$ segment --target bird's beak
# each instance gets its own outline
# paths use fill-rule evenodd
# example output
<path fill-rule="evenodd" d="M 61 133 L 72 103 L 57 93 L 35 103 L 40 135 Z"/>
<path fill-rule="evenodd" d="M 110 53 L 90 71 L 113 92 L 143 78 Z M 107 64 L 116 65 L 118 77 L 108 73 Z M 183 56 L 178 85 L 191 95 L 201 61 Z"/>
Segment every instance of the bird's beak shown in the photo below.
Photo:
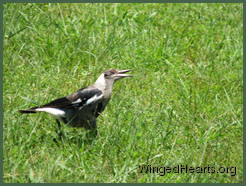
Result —
<path fill-rule="evenodd" d="M 118 77 L 118 79 L 125 77 L 132 77 L 132 75 L 128 74 L 124 74 L 131 71 L 132 70 L 130 70 L 118 70 L 118 73 L 114 76 Z"/>

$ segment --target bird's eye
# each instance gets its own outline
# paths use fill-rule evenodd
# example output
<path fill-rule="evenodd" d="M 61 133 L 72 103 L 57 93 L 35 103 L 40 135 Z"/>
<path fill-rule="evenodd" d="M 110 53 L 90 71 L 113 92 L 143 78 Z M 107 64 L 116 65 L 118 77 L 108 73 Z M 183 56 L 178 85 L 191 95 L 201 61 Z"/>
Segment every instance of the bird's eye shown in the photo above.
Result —
<path fill-rule="evenodd" d="M 103 76 L 107 77 L 113 74 L 109 73 L 111 72 L 107 72 L 103 74 L 105 75 Z"/>

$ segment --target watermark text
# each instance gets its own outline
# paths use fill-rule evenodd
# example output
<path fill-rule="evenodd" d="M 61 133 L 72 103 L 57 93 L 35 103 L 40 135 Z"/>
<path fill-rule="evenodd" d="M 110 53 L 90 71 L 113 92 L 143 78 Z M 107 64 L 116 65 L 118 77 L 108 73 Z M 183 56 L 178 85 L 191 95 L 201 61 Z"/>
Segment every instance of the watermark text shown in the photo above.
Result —
<path fill-rule="evenodd" d="M 236 176 L 236 167 L 232 166 L 230 167 L 226 167 L 220 166 L 222 167 L 206 166 L 198 166 L 196 167 L 192 166 L 184 165 L 180 164 L 182 165 L 172 166 L 174 167 L 168 166 L 161 166 L 143 165 L 139 165 L 139 172 L 147 174 L 148 173 L 157 174 L 161 176 L 164 176 L 169 173 L 173 173 L 182 174 L 186 173 L 195 174 L 204 174 L 202 173 L 209 174 L 214 174 L 218 173 L 223 174 L 230 174 L 230 176 Z"/>

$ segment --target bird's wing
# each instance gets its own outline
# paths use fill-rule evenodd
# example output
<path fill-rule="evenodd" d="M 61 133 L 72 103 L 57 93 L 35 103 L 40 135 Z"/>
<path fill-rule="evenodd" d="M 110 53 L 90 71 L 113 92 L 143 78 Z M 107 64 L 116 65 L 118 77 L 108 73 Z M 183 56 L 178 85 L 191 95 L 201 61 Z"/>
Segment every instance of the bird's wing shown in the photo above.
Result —
<path fill-rule="evenodd" d="M 81 89 L 74 93 L 66 97 L 63 97 L 50 102 L 51 103 L 46 104 L 40 107 L 60 108 L 79 108 L 90 104 L 100 100 L 103 96 L 102 91 L 98 90 L 100 89 L 92 88 L 83 88 L 85 89 Z"/>
<path fill-rule="evenodd" d="M 77 91 L 77 92 L 66 97 L 67 99 L 71 101 L 74 106 L 79 107 L 84 106 L 97 102 L 103 98 L 103 94 L 102 91 L 96 88 L 92 87 L 86 87 L 88 88 L 81 89 Z"/>
<path fill-rule="evenodd" d="M 72 102 L 65 97 L 61 97 L 63 98 L 59 98 L 52 101 L 47 104 L 41 106 L 38 108 L 43 108 L 47 107 L 52 108 L 65 108 L 71 106 Z"/>

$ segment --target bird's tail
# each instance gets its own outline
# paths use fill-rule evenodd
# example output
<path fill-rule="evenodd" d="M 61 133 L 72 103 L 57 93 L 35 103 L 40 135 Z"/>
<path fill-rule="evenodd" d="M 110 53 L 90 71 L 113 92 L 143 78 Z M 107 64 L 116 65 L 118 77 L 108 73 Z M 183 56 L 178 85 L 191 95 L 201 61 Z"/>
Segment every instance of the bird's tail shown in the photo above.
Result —
<path fill-rule="evenodd" d="M 29 109 L 23 110 L 19 110 L 20 113 L 25 114 L 37 113 L 36 109 L 39 107 L 34 107 Z"/>

